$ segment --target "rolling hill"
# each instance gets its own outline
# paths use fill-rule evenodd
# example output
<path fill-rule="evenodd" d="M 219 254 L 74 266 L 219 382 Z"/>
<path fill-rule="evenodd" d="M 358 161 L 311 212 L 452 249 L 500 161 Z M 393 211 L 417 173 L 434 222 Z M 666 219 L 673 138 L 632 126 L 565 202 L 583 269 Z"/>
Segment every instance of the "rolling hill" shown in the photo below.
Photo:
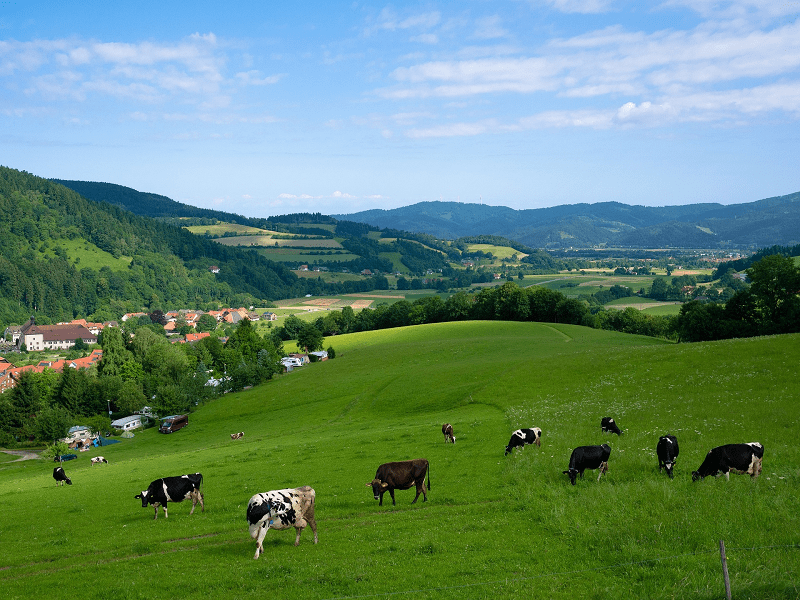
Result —
<path fill-rule="evenodd" d="M 710 343 L 678 344 L 574 326 L 527 323 L 460 322 L 336 336 L 337 359 L 308 366 L 248 391 L 227 395 L 191 414 L 189 427 L 169 436 L 147 430 L 119 444 L 88 452 L 64 466 L 74 485 L 58 489 L 51 478 L 52 462 L 0 463 L 0 492 L 4 513 L 0 551 L 0 580 L 6 598 L 72 598 L 76 588 L 108 590 L 123 598 L 281 597 L 318 599 L 404 595 L 427 598 L 510 597 L 531 593 L 547 598 L 717 598 L 723 589 L 718 543 L 725 540 L 734 596 L 741 599 L 794 598 L 800 581 L 797 566 L 799 426 L 794 397 L 799 336 L 793 335 Z M 267 532 L 264 555 L 256 562 L 244 517 L 248 499 L 256 492 L 304 485 L 316 488 L 319 544 L 314 545 L 308 529 L 294 548 L 294 532 Z M 411 505 L 412 491 L 397 492 L 397 505 L 378 506 L 365 486 L 382 462 L 422 457 L 431 461 L 431 489 L 428 502 Z M 170 518 L 154 520 L 134 497 L 155 478 L 198 471 L 204 474 L 205 512 L 190 516 L 187 503 L 170 507 Z M 758 440 L 765 446 L 764 472 L 757 480 L 741 475 L 693 482 L 690 475 L 713 445 Z M 610 471 L 598 482 L 591 472 L 573 487 L 562 472 L 575 445 L 610 443 Z M 681 448 L 674 481 L 659 473 L 654 450 L 659 435 L 675 433 Z M 542 445 L 502 456 L 512 430 L 533 425 L 543 428 Z M 613 415 L 626 434 L 612 437 L 600 433 L 600 417 Z M 445 445 L 440 429 L 443 422 L 453 423 L 458 443 Z M 88 456 L 103 453 L 108 464 L 90 468 Z M 242 440 L 230 440 L 230 432 L 245 431 Z"/>
<path fill-rule="evenodd" d="M 591 247 L 600 245 L 653 248 L 669 247 L 699 248 L 761 247 L 775 245 L 792 245 L 800 243 L 800 192 L 794 194 L 735 205 L 705 204 L 659 207 L 633 206 L 615 202 L 567 205 L 539 209 L 515 210 L 507 207 L 447 202 L 424 202 L 389 210 L 377 209 L 333 217 L 366 223 L 378 227 L 393 227 L 449 239 L 481 234 L 502 236 L 535 248 Z"/>

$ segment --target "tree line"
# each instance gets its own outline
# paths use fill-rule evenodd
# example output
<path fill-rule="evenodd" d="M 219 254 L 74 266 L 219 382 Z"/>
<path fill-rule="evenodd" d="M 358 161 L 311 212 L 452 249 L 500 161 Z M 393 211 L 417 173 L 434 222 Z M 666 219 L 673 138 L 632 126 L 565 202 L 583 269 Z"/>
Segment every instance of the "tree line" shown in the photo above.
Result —
<path fill-rule="evenodd" d="M 259 336 L 248 319 L 244 319 L 237 324 L 225 341 L 214 334 L 191 344 L 169 343 L 158 323 L 126 322 L 124 328 L 106 328 L 101 332 L 99 343 L 103 350 L 103 358 L 96 366 L 78 370 L 65 367 L 60 374 L 48 368 L 43 372 L 23 371 L 15 387 L 0 396 L 0 445 L 9 446 L 26 442 L 50 443 L 65 436 L 68 427 L 78 424 L 90 425 L 96 433 L 110 430 L 109 410 L 124 417 L 148 405 L 159 415 L 184 413 L 224 392 L 238 390 L 267 381 L 282 370 L 280 359 L 284 354 L 281 339 L 273 335 Z"/>

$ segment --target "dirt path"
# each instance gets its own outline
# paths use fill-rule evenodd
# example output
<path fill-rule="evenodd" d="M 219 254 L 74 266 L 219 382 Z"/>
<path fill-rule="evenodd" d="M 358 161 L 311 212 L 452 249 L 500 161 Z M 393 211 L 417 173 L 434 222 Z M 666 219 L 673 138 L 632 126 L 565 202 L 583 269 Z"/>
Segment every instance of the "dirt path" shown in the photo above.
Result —
<path fill-rule="evenodd" d="M 21 457 L 11 462 L 17 462 L 27 460 L 38 459 L 39 455 L 35 453 L 29 451 L 21 450 L 2 450 L 2 452 L 13 455 L 19 456 Z"/>

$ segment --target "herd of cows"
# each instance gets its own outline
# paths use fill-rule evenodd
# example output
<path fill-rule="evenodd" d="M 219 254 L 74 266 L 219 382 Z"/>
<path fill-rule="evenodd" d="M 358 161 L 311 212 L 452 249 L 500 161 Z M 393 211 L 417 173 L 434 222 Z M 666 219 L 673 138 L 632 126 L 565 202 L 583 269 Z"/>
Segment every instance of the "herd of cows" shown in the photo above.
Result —
<path fill-rule="evenodd" d="M 249 499 L 246 515 L 251 538 L 256 540 L 257 546 L 254 558 L 258 559 L 263 550 L 263 541 L 269 529 L 296 529 L 295 546 L 299 545 L 301 533 L 309 525 L 314 533 L 314 544 L 318 542 L 317 527 L 315 516 L 315 490 L 309 486 L 256 493 Z M 430 489 L 430 464 L 426 458 L 381 464 L 378 468 L 374 479 L 365 485 L 372 488 L 374 498 L 382 505 L 384 493 L 389 492 L 393 505 L 396 504 L 394 491 L 416 487 L 415 504 L 422 493 L 424 502 Z M 761 473 L 764 448 L 759 442 L 718 446 L 711 449 L 698 469 L 692 472 L 693 482 L 708 476 L 725 475 L 728 479 L 731 471 L 756 477 Z M 193 501 L 190 516 L 199 502 L 204 513 L 204 496 L 201 490 L 203 477 L 201 473 L 156 479 L 135 498 L 141 499 L 143 509 L 152 504 L 155 510 L 154 521 L 158 516 L 159 507 L 163 507 L 164 517 L 168 517 L 167 507 L 169 502 Z M 599 470 L 598 479 L 607 471 L 611 448 L 608 444 L 575 447 L 571 454 L 568 469 L 564 471 L 574 486 L 578 477 L 583 478 L 585 470 Z M 678 440 L 673 434 L 659 437 L 656 449 L 660 471 L 664 469 L 670 478 L 674 477 L 673 469 L 679 453 Z M 530 444 L 541 446 L 542 429 L 536 427 L 514 431 L 505 450 L 505 455 Z M 605 433 L 623 434 L 612 417 L 604 417 L 601 421 L 601 430 Z M 52 471 L 57 485 L 73 485 L 63 468 L 59 466 Z M 441 427 L 445 441 L 454 444 L 456 440 L 451 423 L 446 423 Z M 91 464 L 109 463 L 103 456 L 91 458 Z M 231 439 L 241 439 L 244 433 L 231 434 Z"/>
<path fill-rule="evenodd" d="M 738 444 L 728 444 L 711 449 L 698 469 L 692 472 L 692 480 L 696 481 L 710 475 L 718 476 L 724 474 L 728 480 L 730 472 L 750 475 L 755 478 L 761 473 L 764 450 L 763 446 L 757 442 Z M 568 475 L 572 485 L 576 484 L 576 477 L 582 478 L 585 470 L 599 470 L 598 479 L 607 471 L 611 448 L 608 444 L 575 447 L 571 453 L 568 469 L 562 472 Z M 656 453 L 659 463 L 659 471 L 665 470 L 670 479 L 674 477 L 673 469 L 679 453 L 678 439 L 673 435 L 665 435 L 660 437 L 656 446 Z M 505 451 L 506 455 L 519 447 L 529 444 L 541 445 L 541 428 L 536 428 L 514 430 Z M 601 432 L 606 433 L 624 434 L 612 417 L 603 417 L 601 421 Z M 445 424 L 442 429 L 448 428 L 452 438 L 452 428 L 450 424 Z"/>

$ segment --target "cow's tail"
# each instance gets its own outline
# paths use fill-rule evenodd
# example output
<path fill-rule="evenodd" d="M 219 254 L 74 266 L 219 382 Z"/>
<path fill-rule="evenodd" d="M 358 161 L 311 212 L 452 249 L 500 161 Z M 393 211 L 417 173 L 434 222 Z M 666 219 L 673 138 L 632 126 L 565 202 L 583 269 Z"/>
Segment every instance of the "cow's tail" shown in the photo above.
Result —
<path fill-rule="evenodd" d="M 430 477 L 430 465 L 428 462 L 427 475 L 427 480 L 428 478 L 427 484 L 427 488 L 430 492 L 431 488 Z"/>

